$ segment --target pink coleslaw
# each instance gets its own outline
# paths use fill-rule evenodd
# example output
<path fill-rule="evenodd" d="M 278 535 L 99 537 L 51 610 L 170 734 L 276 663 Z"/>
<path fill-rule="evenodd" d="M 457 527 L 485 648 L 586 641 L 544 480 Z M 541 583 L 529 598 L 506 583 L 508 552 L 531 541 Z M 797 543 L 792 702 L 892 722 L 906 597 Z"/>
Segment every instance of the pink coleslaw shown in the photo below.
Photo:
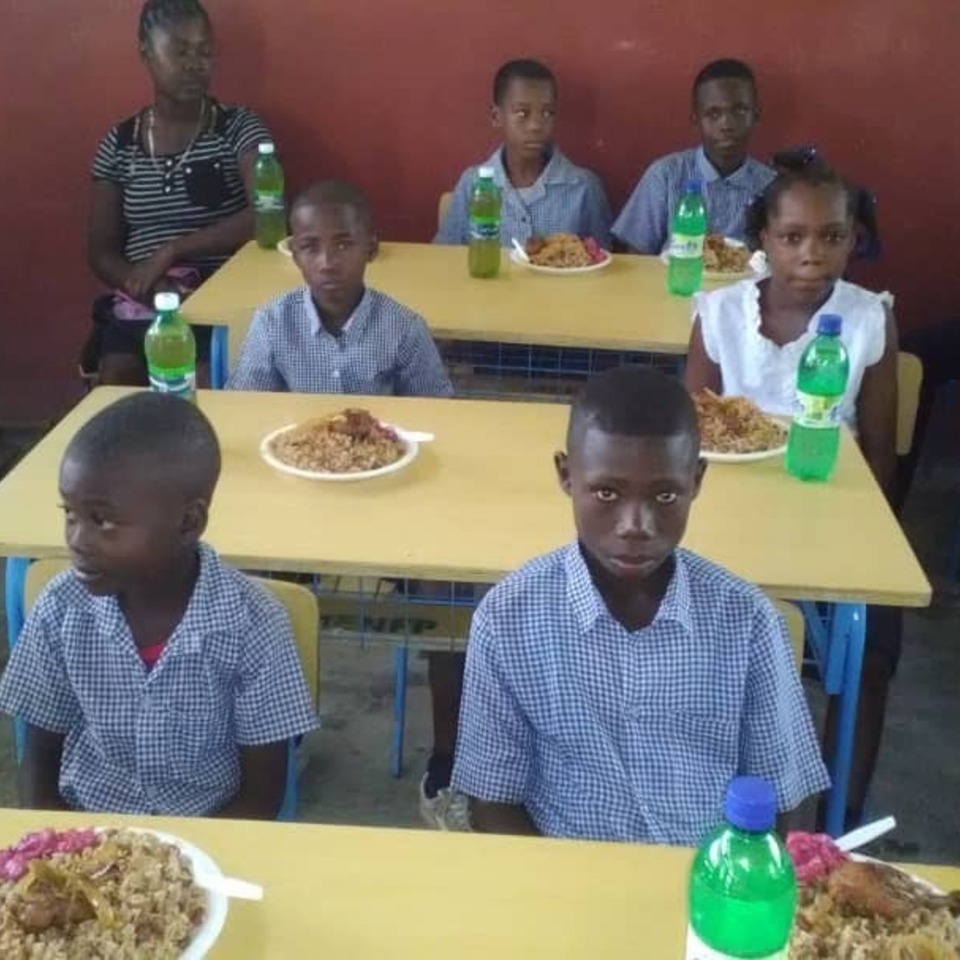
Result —
<path fill-rule="evenodd" d="M 786 840 L 787 849 L 793 861 L 798 882 L 803 885 L 809 885 L 828 875 L 835 869 L 850 859 L 848 855 L 841 851 L 830 836 L 823 834 L 817 834 L 797 831 L 789 833 Z"/>
<path fill-rule="evenodd" d="M 61 831 L 48 828 L 43 830 L 27 834 L 15 844 L 0 851 L 0 881 L 16 881 L 26 874 L 30 861 L 40 858 L 45 858 L 57 853 L 73 853 L 99 844 L 101 839 L 95 830 L 90 828 Z"/>

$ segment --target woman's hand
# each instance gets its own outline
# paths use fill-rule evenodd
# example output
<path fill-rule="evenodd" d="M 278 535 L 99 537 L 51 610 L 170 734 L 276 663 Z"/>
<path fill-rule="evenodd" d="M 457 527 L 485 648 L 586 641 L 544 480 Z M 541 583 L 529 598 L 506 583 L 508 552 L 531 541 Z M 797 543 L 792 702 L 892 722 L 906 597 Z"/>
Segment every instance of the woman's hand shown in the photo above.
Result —
<path fill-rule="evenodd" d="M 123 282 L 123 290 L 132 298 L 143 303 L 147 303 L 152 293 L 168 272 L 176 264 L 176 249 L 174 243 L 168 243 L 161 247 L 147 259 L 131 266 Z"/>

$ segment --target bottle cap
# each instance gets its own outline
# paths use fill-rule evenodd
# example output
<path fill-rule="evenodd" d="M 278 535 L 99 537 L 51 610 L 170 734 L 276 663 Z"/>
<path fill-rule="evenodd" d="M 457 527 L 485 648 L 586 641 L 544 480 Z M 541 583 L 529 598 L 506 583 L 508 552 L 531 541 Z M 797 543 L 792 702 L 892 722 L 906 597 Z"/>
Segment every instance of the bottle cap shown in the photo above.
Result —
<path fill-rule="evenodd" d="M 180 298 L 178 294 L 174 292 L 160 292 L 155 295 L 154 300 L 154 306 L 157 311 L 164 312 L 176 311 L 180 305 Z"/>
<path fill-rule="evenodd" d="M 258 153 L 263 156 L 273 155 L 275 152 L 275 147 L 274 142 L 266 141 L 258 144 Z"/>
<path fill-rule="evenodd" d="M 839 315 L 831 314 L 822 314 L 818 320 L 817 331 L 819 335 L 830 336 L 839 336 L 842 330 L 842 319 Z"/>
<path fill-rule="evenodd" d="M 762 778 L 754 777 L 739 777 L 732 780 L 728 786 L 725 801 L 725 818 L 731 825 L 742 830 L 756 833 L 769 831 L 775 826 L 777 807 L 775 791 L 771 784 Z"/>
<path fill-rule="evenodd" d="M 495 173 L 494 168 L 490 166 L 480 166 L 477 173 L 478 178 L 493 180 Z"/>
<path fill-rule="evenodd" d="M 702 186 L 699 180 L 690 178 L 692 179 L 687 180 L 685 186 L 685 195 L 696 194 L 698 195 L 702 193 Z"/>

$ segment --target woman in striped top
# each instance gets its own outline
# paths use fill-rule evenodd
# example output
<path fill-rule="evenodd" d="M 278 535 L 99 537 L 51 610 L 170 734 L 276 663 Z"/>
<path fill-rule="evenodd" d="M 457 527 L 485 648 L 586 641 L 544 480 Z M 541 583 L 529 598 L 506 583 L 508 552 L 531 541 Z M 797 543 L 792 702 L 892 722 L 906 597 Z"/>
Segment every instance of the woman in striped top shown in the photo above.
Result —
<path fill-rule="evenodd" d="M 140 53 L 154 84 L 154 103 L 112 128 L 102 140 L 93 163 L 93 198 L 88 237 L 89 264 L 95 275 L 114 292 L 94 304 L 94 330 L 81 358 L 84 374 L 99 375 L 100 382 L 139 385 L 148 383 L 142 345 L 155 292 L 172 288 L 186 295 L 254 234 L 249 198 L 258 143 L 271 139 L 257 115 L 242 107 L 224 106 L 208 95 L 213 63 L 213 34 L 209 16 L 199 0 L 145 0 L 139 24 Z M 198 328 L 198 352 L 202 362 L 209 357 L 210 328 Z"/>

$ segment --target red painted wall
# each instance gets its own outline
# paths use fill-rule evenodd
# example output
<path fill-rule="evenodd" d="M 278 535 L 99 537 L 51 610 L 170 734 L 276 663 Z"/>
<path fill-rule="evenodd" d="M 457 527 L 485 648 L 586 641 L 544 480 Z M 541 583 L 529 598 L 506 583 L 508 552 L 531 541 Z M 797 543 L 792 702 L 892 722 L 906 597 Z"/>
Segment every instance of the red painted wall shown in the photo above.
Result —
<path fill-rule="evenodd" d="M 583 1 L 579 0 L 357 0 L 333 5 L 314 0 L 209 0 L 221 45 L 216 90 L 223 99 L 248 103 L 263 114 L 278 140 L 292 185 L 328 175 L 350 176 L 372 193 L 383 236 L 389 239 L 427 239 L 434 226 L 437 195 L 492 146 L 486 113 L 491 75 L 502 60 L 523 54 L 542 58 L 558 72 L 561 84 L 560 139 L 568 155 L 600 171 L 617 206 L 651 158 L 689 143 L 688 86 L 698 66 L 717 55 L 740 56 L 755 65 L 765 110 L 755 145 L 761 157 L 778 147 L 815 140 L 835 165 L 872 187 L 879 195 L 887 252 L 864 279 L 896 291 L 902 328 L 913 327 L 957 310 L 960 130 L 954 116 L 960 97 L 960 4 L 955 0 L 817 0 L 804 4 L 764 0 Z M 102 131 L 148 99 L 149 91 L 134 42 L 140 3 L 130 0 L 8 0 L 0 5 L 0 182 L 3 192 L 0 238 L 0 376 L 69 377 L 96 286 L 86 272 L 83 249 L 89 162 Z"/>

